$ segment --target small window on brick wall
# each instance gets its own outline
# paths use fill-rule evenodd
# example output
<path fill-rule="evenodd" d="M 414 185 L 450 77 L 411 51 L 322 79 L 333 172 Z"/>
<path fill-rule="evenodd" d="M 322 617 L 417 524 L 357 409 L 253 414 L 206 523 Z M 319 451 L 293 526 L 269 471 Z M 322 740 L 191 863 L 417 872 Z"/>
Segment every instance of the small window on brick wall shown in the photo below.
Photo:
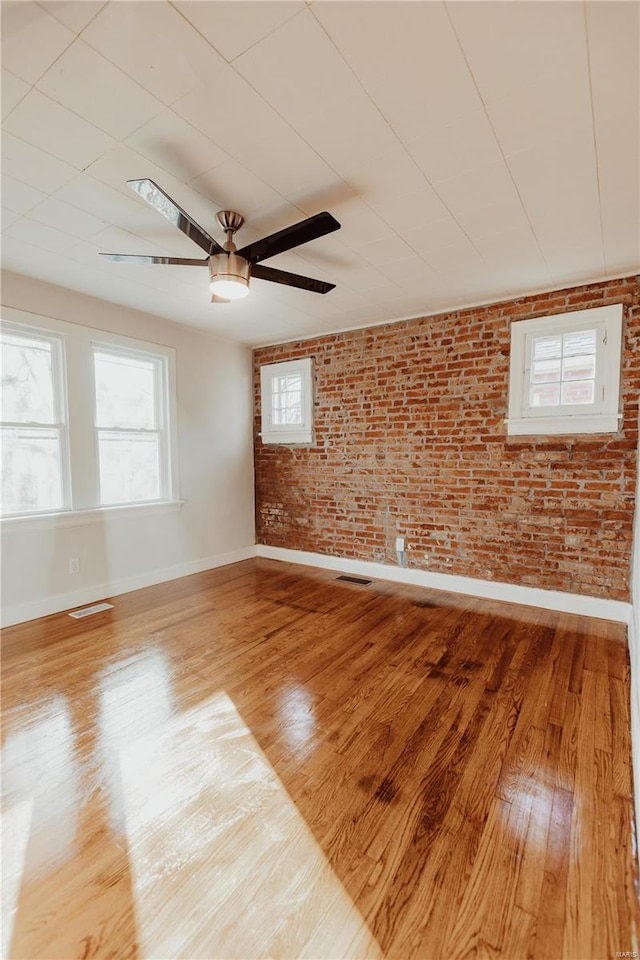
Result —
<path fill-rule="evenodd" d="M 264 443 L 293 444 L 310 444 L 313 438 L 312 365 L 311 357 L 299 360 L 289 361 L 265 365 L 261 366 L 261 438 Z"/>
<path fill-rule="evenodd" d="M 566 434 L 617 432 L 619 428 L 619 389 L 621 354 L 622 304 L 515 322 L 511 324 L 511 355 L 507 433 L 511 435 Z"/>

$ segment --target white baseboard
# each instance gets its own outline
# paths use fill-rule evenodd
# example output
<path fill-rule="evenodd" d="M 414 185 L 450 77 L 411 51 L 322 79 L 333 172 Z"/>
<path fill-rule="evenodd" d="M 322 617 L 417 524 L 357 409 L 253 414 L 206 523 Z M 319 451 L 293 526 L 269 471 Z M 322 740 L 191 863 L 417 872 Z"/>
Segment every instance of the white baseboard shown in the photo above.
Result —
<path fill-rule="evenodd" d="M 631 618 L 631 604 L 621 601 L 604 599 L 505 583 L 388 565 L 364 560 L 340 558 L 322 554 L 257 544 L 256 556 L 345 572 L 373 579 L 380 579 L 488 599 L 503 601 L 620 622 L 628 624 Z"/>
<path fill-rule="evenodd" d="M 0 622 L 3 627 L 32 620 L 94 602 L 109 597 L 113 597 L 146 587 L 255 557 L 256 549 L 254 545 L 229 552 L 150 571 L 137 575 L 87 587 L 74 591 L 53 595 L 43 599 L 4 608 L 0 616 Z"/>

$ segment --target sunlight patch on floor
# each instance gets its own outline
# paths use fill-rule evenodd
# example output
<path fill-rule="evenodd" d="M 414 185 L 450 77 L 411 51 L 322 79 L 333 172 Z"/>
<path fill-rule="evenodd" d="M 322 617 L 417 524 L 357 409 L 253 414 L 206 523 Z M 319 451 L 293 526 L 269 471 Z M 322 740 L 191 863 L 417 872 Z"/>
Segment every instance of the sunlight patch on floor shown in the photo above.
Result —
<path fill-rule="evenodd" d="M 25 855 L 30 829 L 34 799 L 19 802 L 3 813 L 1 834 L 2 888 L 1 904 L 2 910 L 2 960 L 8 959 L 22 880 Z"/>
<path fill-rule="evenodd" d="M 209 700 L 121 750 L 121 780 L 141 954 L 145 956 L 250 958 L 265 957 L 304 957 L 381 958 L 381 951 L 284 787 L 226 693 L 220 692 Z"/>

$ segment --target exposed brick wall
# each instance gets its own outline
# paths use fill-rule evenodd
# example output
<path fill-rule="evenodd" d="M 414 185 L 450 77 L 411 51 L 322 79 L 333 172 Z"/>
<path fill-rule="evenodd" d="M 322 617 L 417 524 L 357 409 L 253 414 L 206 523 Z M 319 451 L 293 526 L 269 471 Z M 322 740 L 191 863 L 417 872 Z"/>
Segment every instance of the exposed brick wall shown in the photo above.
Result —
<path fill-rule="evenodd" d="M 255 442 L 257 539 L 260 543 L 339 556 L 395 563 L 395 536 L 405 535 L 408 566 L 628 601 L 638 433 L 638 396 L 640 389 L 640 277 L 587 286 L 481 307 L 255 350 L 256 437 Z M 617 302 L 624 303 L 623 422 L 620 434 L 538 438 L 506 436 L 510 334 L 510 321 Z M 260 415 L 259 364 L 312 355 L 315 369 L 315 444 L 310 448 L 263 445 L 258 435 Z"/>

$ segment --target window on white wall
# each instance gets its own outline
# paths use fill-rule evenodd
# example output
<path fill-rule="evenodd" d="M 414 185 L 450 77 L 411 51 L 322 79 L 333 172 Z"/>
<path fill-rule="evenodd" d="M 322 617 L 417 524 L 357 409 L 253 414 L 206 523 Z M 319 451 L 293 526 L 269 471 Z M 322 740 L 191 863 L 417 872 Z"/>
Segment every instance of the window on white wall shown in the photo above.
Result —
<path fill-rule="evenodd" d="M 510 370 L 508 434 L 517 435 L 616 432 L 619 428 L 619 392 L 621 358 L 622 304 L 515 322 L 511 324 L 511 359 Z"/>
<path fill-rule="evenodd" d="M 164 427 L 166 422 L 165 403 L 166 399 L 164 358 L 115 347 L 94 344 L 94 373 L 96 404 L 96 426 L 99 467 L 100 502 L 104 505 L 166 499 L 167 447 Z"/>
<path fill-rule="evenodd" d="M 264 443 L 293 444 L 310 444 L 313 438 L 313 393 L 312 358 L 263 365 L 261 369 L 261 438 Z"/>
<path fill-rule="evenodd" d="M 2 458 L 1 507 L 4 514 L 20 514 L 60 510 L 67 504 L 68 486 L 66 481 L 67 447 L 62 348 L 62 342 L 58 337 L 5 324 L 0 335 L 2 407 Z"/>
<path fill-rule="evenodd" d="M 2 515 L 7 518 L 49 513 L 82 513 L 104 507 L 178 502 L 174 353 L 171 349 L 48 318 L 42 318 L 44 330 L 12 319 L 2 325 Z"/>

